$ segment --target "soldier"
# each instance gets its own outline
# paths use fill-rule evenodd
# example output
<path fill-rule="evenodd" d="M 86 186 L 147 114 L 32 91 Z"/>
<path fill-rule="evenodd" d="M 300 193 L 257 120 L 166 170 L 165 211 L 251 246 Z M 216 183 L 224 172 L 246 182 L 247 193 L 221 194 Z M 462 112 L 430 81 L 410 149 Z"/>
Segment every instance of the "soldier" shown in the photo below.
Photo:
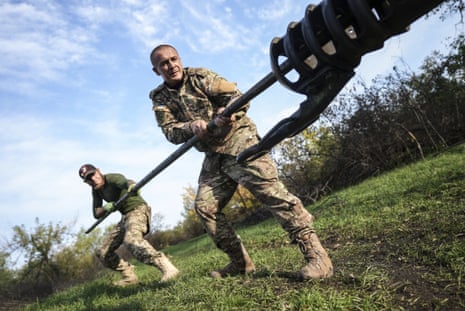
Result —
<path fill-rule="evenodd" d="M 201 140 L 194 146 L 205 155 L 199 178 L 198 190 L 195 201 L 195 210 L 216 246 L 229 256 L 231 262 L 223 268 L 211 272 L 212 277 L 216 278 L 255 272 L 255 267 L 243 244 L 222 211 L 234 193 L 238 184 L 243 185 L 269 209 L 293 242 L 298 244 L 307 263 L 299 272 L 301 279 L 317 279 L 330 277 L 333 273 L 331 260 L 322 246 L 312 226 L 313 217 L 303 206 L 301 201 L 287 190 L 278 179 L 276 165 L 268 154 L 247 163 L 237 163 L 236 156 L 243 150 L 257 143 L 259 139 L 255 124 L 246 114 L 248 105 L 228 118 L 220 116 L 225 107 L 241 95 L 235 84 L 228 81 L 210 70 L 202 68 L 183 68 L 180 56 L 173 46 L 164 44 L 155 47 L 151 53 L 150 58 L 155 74 L 160 76 L 164 82 L 150 93 L 156 120 L 168 140 L 175 144 L 183 143 L 196 134 Z M 212 118 L 218 127 L 211 131 L 206 126 Z"/>
<path fill-rule="evenodd" d="M 137 191 L 120 204 L 118 204 L 118 210 L 122 215 L 121 220 L 109 234 L 100 247 L 96 250 L 96 255 L 105 267 L 118 271 L 122 274 L 122 279 L 113 284 L 117 286 L 125 286 L 138 283 L 138 278 L 135 273 L 133 265 L 119 257 L 115 252 L 118 247 L 124 243 L 132 255 L 138 260 L 146 264 L 154 266 L 162 272 L 161 283 L 173 279 L 180 272 L 162 252 L 156 250 L 143 236 L 149 232 L 151 216 L 151 209 Z M 122 174 L 104 174 L 92 164 L 83 164 L 79 170 L 79 175 L 85 183 L 92 187 L 93 209 L 93 216 L 97 219 L 103 216 L 108 212 L 112 212 L 116 210 L 114 203 L 121 197 L 131 190 L 135 185 L 134 181 L 126 179 Z M 103 206 L 103 199 L 107 202 Z"/>

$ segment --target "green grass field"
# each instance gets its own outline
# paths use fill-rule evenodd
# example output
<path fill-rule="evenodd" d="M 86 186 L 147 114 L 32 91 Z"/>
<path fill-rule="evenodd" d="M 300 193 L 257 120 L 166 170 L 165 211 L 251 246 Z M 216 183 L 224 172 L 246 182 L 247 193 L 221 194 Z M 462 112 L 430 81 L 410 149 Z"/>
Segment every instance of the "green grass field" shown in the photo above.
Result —
<path fill-rule="evenodd" d="M 160 310 L 387 310 L 465 310 L 465 196 L 465 146 L 461 145 L 437 156 L 390 172 L 324 198 L 308 208 L 316 218 L 315 226 L 323 245 L 328 251 L 333 261 L 335 273 L 329 280 L 300 282 L 292 276 L 304 264 L 302 256 L 295 245 L 290 245 L 286 234 L 273 219 L 238 230 L 257 268 L 255 275 L 213 280 L 208 275 L 210 270 L 227 265 L 227 256 L 215 248 L 209 237 L 205 236 L 165 249 L 182 273 L 178 279 L 167 284 L 158 283 L 161 274 L 154 268 L 135 262 L 141 285 L 115 289 L 111 283 L 118 275 L 110 271 L 97 280 L 55 294 L 43 301 L 26 306 L 23 310 L 54 310 L 58 311 L 99 310 L 117 311 Z"/>

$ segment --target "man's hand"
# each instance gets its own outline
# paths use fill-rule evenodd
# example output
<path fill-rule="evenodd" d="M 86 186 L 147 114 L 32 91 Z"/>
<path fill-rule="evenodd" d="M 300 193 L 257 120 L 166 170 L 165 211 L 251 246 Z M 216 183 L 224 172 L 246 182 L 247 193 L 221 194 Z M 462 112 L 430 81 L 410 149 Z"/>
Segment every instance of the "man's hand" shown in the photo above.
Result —
<path fill-rule="evenodd" d="M 110 202 L 108 203 L 107 203 L 102 207 L 105 211 L 110 213 L 116 210 L 116 208 L 114 204 L 114 202 Z"/>
<path fill-rule="evenodd" d="M 138 192 L 133 192 L 133 188 L 134 188 L 136 184 L 130 184 L 127 191 L 129 193 L 132 195 L 140 195 L 140 191 L 141 192 L 139 188 L 137 191 Z"/>
<path fill-rule="evenodd" d="M 229 117 L 221 116 L 221 114 L 225 109 L 225 107 L 218 108 L 217 115 L 214 120 L 216 126 L 221 127 L 228 126 L 235 122 L 235 115 L 233 114 Z"/>
<path fill-rule="evenodd" d="M 206 121 L 202 120 L 193 120 L 190 125 L 191 129 L 195 135 L 199 137 L 200 139 L 204 139 L 208 138 L 209 134 L 207 126 L 208 124 Z"/>

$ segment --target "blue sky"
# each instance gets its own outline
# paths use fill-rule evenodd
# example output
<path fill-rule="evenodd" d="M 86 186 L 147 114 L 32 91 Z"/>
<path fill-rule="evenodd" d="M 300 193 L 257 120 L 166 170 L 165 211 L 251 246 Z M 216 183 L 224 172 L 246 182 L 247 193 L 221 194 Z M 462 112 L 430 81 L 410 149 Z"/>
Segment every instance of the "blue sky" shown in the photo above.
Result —
<path fill-rule="evenodd" d="M 236 83 L 244 92 L 271 71 L 268 49 L 273 37 L 284 35 L 288 24 L 302 19 L 307 5 L 318 1 L 283 0 L 279 1 L 231 0 L 178 1 L 174 0 L 113 0 L 91 1 L 83 0 L 53 1 L 49 0 L 15 1 L 0 0 L 0 174 L 0 242 L 11 235 L 13 226 L 22 224 L 33 229 L 36 217 L 42 223 L 61 223 L 77 229 L 92 225 L 90 188 L 81 182 L 77 172 L 80 164 L 92 162 L 105 173 L 118 172 L 138 181 L 178 148 L 165 140 L 155 122 L 148 93 L 162 81 L 152 73 L 148 55 L 152 48 L 159 43 L 171 43 L 178 48 L 185 66 L 200 66 L 210 68 Z M 394 65 L 404 63 L 414 71 L 433 49 L 443 50 L 448 37 L 458 34 L 457 18 L 442 22 L 435 17 L 413 23 L 410 32 L 389 40 L 383 49 L 365 56 L 354 79 L 369 81 L 379 74 L 386 74 Z M 195 186 L 203 155 L 191 149 L 143 188 L 142 193 L 155 212 L 162 215 L 167 226 L 172 226 L 182 220 L 182 194 L 188 185 Z M 303 98 L 276 84 L 253 100 L 249 114 L 256 122 L 262 135 L 278 121 L 293 112 Z M 116 222 L 120 217 L 113 215 L 103 225 Z"/>

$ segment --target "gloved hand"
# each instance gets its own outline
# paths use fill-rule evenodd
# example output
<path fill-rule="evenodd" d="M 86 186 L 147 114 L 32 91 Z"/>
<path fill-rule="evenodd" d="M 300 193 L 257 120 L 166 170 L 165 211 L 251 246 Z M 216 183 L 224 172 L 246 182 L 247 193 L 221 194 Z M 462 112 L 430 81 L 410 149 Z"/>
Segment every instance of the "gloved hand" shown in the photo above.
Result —
<path fill-rule="evenodd" d="M 107 203 L 102 207 L 105 211 L 110 213 L 116 210 L 116 208 L 114 204 L 114 202 L 109 202 Z"/>
<path fill-rule="evenodd" d="M 128 188 L 128 193 L 132 194 L 133 195 L 140 195 L 141 192 L 140 189 L 136 190 L 138 191 L 134 193 L 133 191 L 132 193 L 132 191 L 136 184 L 130 184 Z"/>

